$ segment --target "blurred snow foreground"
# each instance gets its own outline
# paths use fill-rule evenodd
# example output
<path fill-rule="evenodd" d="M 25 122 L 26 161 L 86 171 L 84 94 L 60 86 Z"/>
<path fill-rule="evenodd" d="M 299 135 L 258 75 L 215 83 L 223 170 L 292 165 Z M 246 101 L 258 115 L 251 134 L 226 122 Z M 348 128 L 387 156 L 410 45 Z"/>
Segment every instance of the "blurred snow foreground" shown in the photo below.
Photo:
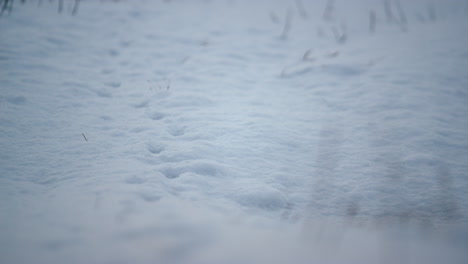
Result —
<path fill-rule="evenodd" d="M 468 70 L 468 1 L 387 0 L 317 1 L 262 0 L 82 1 L 75 16 L 71 15 L 76 1 L 31 1 L 10 1 L 0 19 L 0 263 L 370 263 L 468 263 Z"/>

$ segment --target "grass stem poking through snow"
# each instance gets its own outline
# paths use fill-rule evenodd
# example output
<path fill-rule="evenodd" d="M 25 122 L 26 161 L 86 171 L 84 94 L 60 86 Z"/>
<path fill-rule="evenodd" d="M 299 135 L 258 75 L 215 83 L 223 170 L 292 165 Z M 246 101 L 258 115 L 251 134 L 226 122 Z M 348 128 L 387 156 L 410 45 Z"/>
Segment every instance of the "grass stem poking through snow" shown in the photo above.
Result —
<path fill-rule="evenodd" d="M 63 7 L 64 3 L 63 0 L 59 0 L 58 3 L 58 13 L 62 13 L 64 6 Z"/>
<path fill-rule="evenodd" d="M 389 0 L 384 0 L 383 2 L 384 6 L 384 10 L 386 17 L 387 23 L 393 23 L 395 20 L 392 10 L 391 3 Z"/>
<path fill-rule="evenodd" d="M 428 11 L 429 19 L 431 22 L 435 22 L 437 18 L 435 8 L 433 2 L 429 2 L 427 6 Z"/>
<path fill-rule="evenodd" d="M 311 56 L 312 52 L 312 49 L 308 49 L 308 51 L 307 49 L 303 55 L 302 60 L 303 61 L 313 61 L 316 59 Z"/>
<path fill-rule="evenodd" d="M 82 135 L 86 142 L 88 142 L 88 140 L 84 133 L 82 133 Z"/>
<path fill-rule="evenodd" d="M 376 23 L 377 19 L 376 21 L 376 14 L 374 10 L 370 10 L 369 15 L 369 31 L 371 34 L 375 33 Z"/>
<path fill-rule="evenodd" d="M 308 18 L 308 14 L 305 9 L 305 8 L 301 0 L 296 0 L 295 3 L 297 8 L 300 15 L 303 19 L 307 19 Z"/>
<path fill-rule="evenodd" d="M 285 23 L 280 38 L 284 40 L 287 39 L 291 26 L 292 14 L 292 12 L 290 8 L 289 7 L 286 13 Z"/>
<path fill-rule="evenodd" d="M 1 15 L 7 10 L 8 10 L 10 14 L 11 13 L 12 7 L 12 0 L 4 0 L 2 8 L 0 12 L 0 16 Z"/>
<path fill-rule="evenodd" d="M 334 5 L 334 0 L 328 0 L 323 14 L 323 19 L 326 21 L 331 21 L 333 19 Z"/>
<path fill-rule="evenodd" d="M 346 25 L 343 23 L 342 22 L 339 28 L 334 26 L 333 28 L 332 26 L 332 31 L 334 35 L 335 39 L 338 44 L 345 44 L 348 38 Z"/>
<path fill-rule="evenodd" d="M 171 87 L 171 80 L 169 79 L 165 79 L 166 84 L 165 86 L 160 84 L 160 83 L 157 84 L 159 89 L 162 90 L 164 89 L 168 91 Z"/>
<path fill-rule="evenodd" d="M 74 5 L 72 11 L 72 15 L 76 15 L 77 14 L 80 1 L 81 0 L 75 0 Z"/>
<path fill-rule="evenodd" d="M 272 22 L 276 24 L 280 23 L 280 19 L 273 11 L 271 12 L 270 13 L 270 18 Z"/>
<path fill-rule="evenodd" d="M 406 14 L 399 0 L 396 0 L 395 3 L 396 8 L 398 13 L 399 19 L 399 24 L 403 31 L 406 31 L 407 27 L 407 21 Z"/>

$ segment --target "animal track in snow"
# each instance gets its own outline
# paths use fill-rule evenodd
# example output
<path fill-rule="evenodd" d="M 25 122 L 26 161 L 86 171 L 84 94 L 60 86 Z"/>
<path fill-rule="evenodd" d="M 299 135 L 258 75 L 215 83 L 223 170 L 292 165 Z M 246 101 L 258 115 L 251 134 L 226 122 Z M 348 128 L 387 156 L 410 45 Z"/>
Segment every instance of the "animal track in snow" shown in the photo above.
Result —
<path fill-rule="evenodd" d="M 147 202 L 155 202 L 161 199 L 161 196 L 158 195 L 154 193 L 150 192 L 141 192 L 137 194 L 141 197 L 140 198 Z"/>
<path fill-rule="evenodd" d="M 137 109 L 144 108 L 148 106 L 149 102 L 149 100 L 145 100 L 141 101 L 137 103 L 132 104 L 131 106 Z"/>
<path fill-rule="evenodd" d="M 25 104 L 27 100 L 26 97 L 22 96 L 10 96 L 12 97 L 7 97 L 6 100 L 10 103 L 17 105 L 20 105 Z"/>
<path fill-rule="evenodd" d="M 142 184 L 146 182 L 147 180 L 147 179 L 137 176 L 131 176 L 126 179 L 125 178 L 125 183 L 130 184 Z"/>
<path fill-rule="evenodd" d="M 97 90 L 96 93 L 97 96 L 104 98 L 110 98 L 112 97 L 112 93 L 111 93 L 108 91 L 104 89 L 100 89 L 102 90 Z"/>
<path fill-rule="evenodd" d="M 159 112 L 155 111 L 157 112 L 152 112 L 148 114 L 149 118 L 153 120 L 160 120 L 166 117 L 166 114 L 161 112 Z"/>
<path fill-rule="evenodd" d="M 175 137 L 182 136 L 185 134 L 185 127 L 175 126 L 169 126 L 167 130 L 167 132 L 171 135 Z"/>
<path fill-rule="evenodd" d="M 104 84 L 107 86 L 113 88 L 117 88 L 121 86 L 121 82 L 108 82 Z"/>
<path fill-rule="evenodd" d="M 110 49 L 108 52 L 111 57 L 116 57 L 120 55 L 120 52 L 119 51 L 114 49 Z"/>
<path fill-rule="evenodd" d="M 161 168 L 160 171 L 166 178 L 170 179 L 174 179 L 180 177 L 180 175 L 187 173 L 187 174 L 191 173 L 203 176 L 217 176 L 223 174 L 223 170 L 222 166 L 218 163 L 214 161 L 206 160 L 194 160 L 182 162 Z"/>
<path fill-rule="evenodd" d="M 179 177 L 181 173 L 181 172 L 180 168 L 167 167 L 160 170 L 163 175 L 167 178 L 170 179 L 174 179 Z"/>
<path fill-rule="evenodd" d="M 160 153 L 164 150 L 164 146 L 159 144 L 154 143 L 150 143 L 147 145 L 147 149 L 150 153 L 154 154 L 158 154 Z"/>

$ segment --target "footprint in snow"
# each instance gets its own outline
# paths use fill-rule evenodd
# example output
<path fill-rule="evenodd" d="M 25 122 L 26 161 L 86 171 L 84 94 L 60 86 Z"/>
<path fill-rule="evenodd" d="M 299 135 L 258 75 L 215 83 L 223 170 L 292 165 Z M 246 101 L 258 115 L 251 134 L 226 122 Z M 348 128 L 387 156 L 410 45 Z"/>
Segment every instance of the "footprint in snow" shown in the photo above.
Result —
<path fill-rule="evenodd" d="M 121 82 L 108 82 L 104 84 L 107 86 L 113 88 L 119 88 L 121 86 Z"/>
<path fill-rule="evenodd" d="M 162 197 L 158 195 L 151 192 L 141 192 L 137 194 L 139 195 L 139 197 L 143 200 L 147 202 L 155 202 L 160 200 L 161 198 Z"/>
<path fill-rule="evenodd" d="M 183 163 L 169 165 L 160 169 L 160 171 L 166 178 L 170 179 L 174 179 L 178 178 L 183 174 L 189 175 L 190 174 L 194 175 L 194 174 L 202 176 L 219 176 L 224 174 L 224 170 L 221 164 L 211 161 L 199 160 L 197 161 L 191 161 Z"/>
<path fill-rule="evenodd" d="M 160 170 L 160 172 L 168 179 L 175 179 L 179 177 L 182 172 L 180 168 L 177 168 L 167 167 Z"/>
<path fill-rule="evenodd" d="M 116 57 L 120 55 L 120 52 L 119 51 L 114 49 L 110 49 L 108 52 L 111 57 Z"/>
<path fill-rule="evenodd" d="M 112 93 L 111 93 L 108 91 L 104 89 L 100 89 L 102 90 L 97 90 L 96 93 L 97 96 L 104 98 L 110 98 L 112 97 Z"/>
<path fill-rule="evenodd" d="M 169 128 L 168 126 L 167 132 L 171 135 L 175 137 L 182 136 L 185 134 L 185 127 L 175 126 L 170 126 Z"/>
<path fill-rule="evenodd" d="M 137 103 L 132 104 L 131 106 L 136 109 L 139 109 L 147 107 L 149 104 L 149 100 L 145 100 L 141 101 Z"/>
<path fill-rule="evenodd" d="M 26 103 L 27 101 L 26 97 L 22 96 L 10 96 L 12 97 L 7 97 L 6 100 L 7 101 L 10 103 L 17 105 L 21 105 Z"/>
<path fill-rule="evenodd" d="M 155 154 L 159 154 L 164 150 L 164 146 L 159 144 L 154 143 L 150 143 L 147 145 L 147 149 L 150 153 Z"/>
<path fill-rule="evenodd" d="M 125 183 L 130 184 L 142 184 L 146 182 L 147 180 L 147 179 L 137 176 L 133 176 L 129 177 L 125 179 Z"/>
<path fill-rule="evenodd" d="M 160 120 L 166 117 L 166 114 L 165 113 L 157 112 L 152 112 L 148 114 L 148 117 L 153 120 Z"/>

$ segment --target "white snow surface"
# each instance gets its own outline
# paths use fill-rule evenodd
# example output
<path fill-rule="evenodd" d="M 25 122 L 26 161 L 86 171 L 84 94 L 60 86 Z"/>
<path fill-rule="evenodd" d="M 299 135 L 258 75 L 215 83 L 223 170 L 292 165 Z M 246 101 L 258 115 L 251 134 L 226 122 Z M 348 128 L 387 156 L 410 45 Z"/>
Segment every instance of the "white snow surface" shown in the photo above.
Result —
<path fill-rule="evenodd" d="M 387 21 L 382 0 L 330 1 L 334 8 L 324 17 L 327 1 L 252 0 L 88 1 L 81 1 L 77 16 L 69 14 L 73 1 L 65 1 L 65 11 L 58 15 L 56 2 L 16 1 L 10 14 L 6 11 L 0 19 L 0 263 L 410 263 L 468 263 L 468 30 L 468 1 L 401 1 L 407 22 L 401 22 L 396 2 L 391 0 L 394 20 Z M 375 33 L 369 32 L 370 9 L 376 13 Z"/>

